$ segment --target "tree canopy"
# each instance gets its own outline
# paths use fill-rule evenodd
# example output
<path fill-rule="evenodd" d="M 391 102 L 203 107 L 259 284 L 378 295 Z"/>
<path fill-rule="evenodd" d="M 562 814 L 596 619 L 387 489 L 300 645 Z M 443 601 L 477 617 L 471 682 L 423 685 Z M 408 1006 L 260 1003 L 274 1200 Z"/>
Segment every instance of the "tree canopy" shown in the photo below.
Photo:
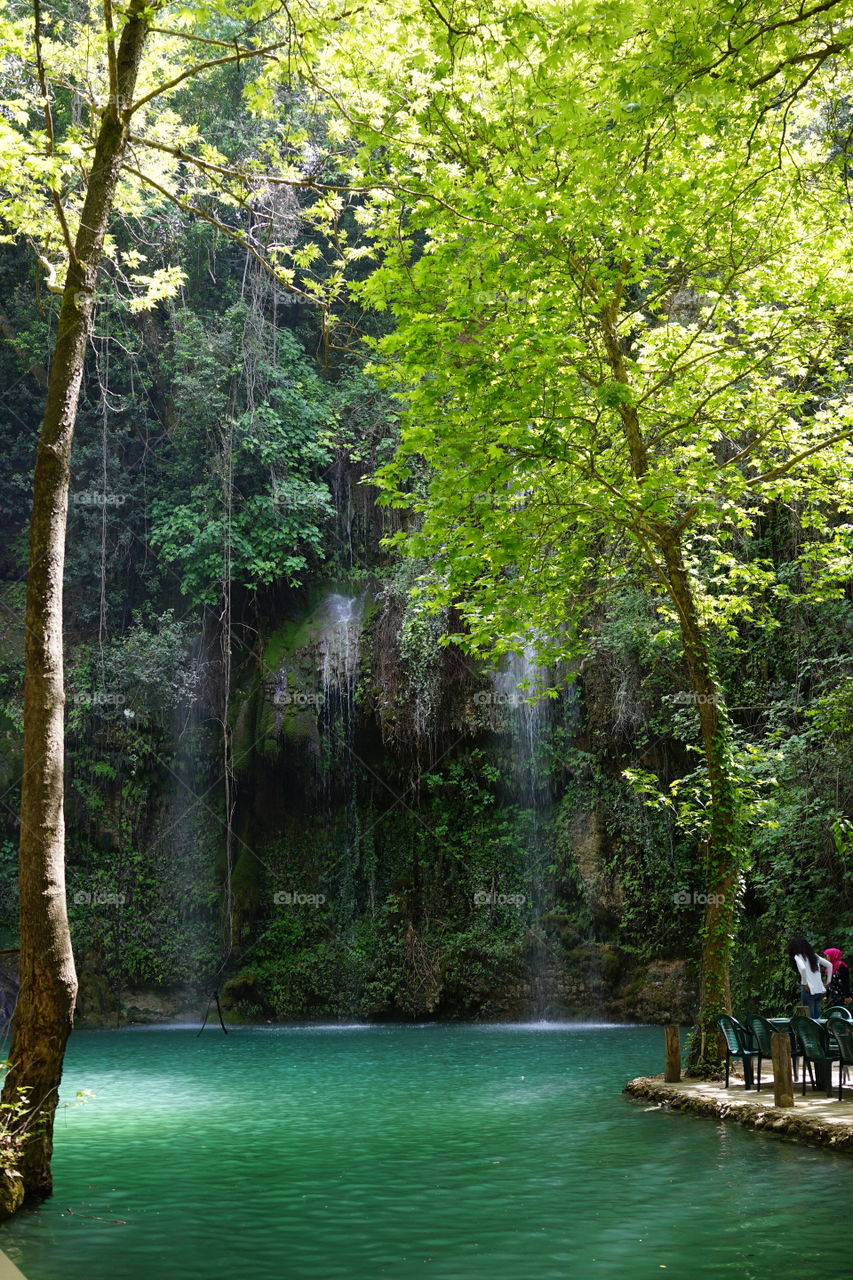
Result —
<path fill-rule="evenodd" d="M 836 124 L 845 112 L 849 7 L 776 17 L 759 7 L 714 16 L 704 7 L 683 7 L 661 28 L 657 7 L 555 6 L 533 13 L 524 5 L 460 6 L 451 14 L 414 4 L 382 13 L 381 57 L 375 11 L 357 15 L 328 41 L 307 72 L 320 99 L 332 100 L 330 136 L 353 141 L 352 182 L 373 189 L 359 218 L 378 264 L 359 293 L 371 306 L 392 311 L 395 327 L 380 345 L 379 362 L 407 409 L 398 460 L 382 474 L 390 501 L 413 507 L 421 520 L 397 542 L 438 566 L 425 588 L 436 605 L 458 604 L 466 626 L 454 638 L 476 651 L 520 650 L 535 637 L 544 656 L 571 656 L 583 649 L 595 601 L 625 582 L 643 581 L 656 593 L 662 624 L 680 633 L 705 754 L 707 819 L 702 829 L 709 892 L 697 1058 L 704 1058 L 717 1014 L 729 1004 L 727 967 L 749 794 L 740 783 L 712 641 L 742 618 L 766 619 L 772 597 L 839 594 L 849 576 L 853 402 L 850 374 L 851 251 L 845 153 Z M 793 578 L 761 558 L 734 558 L 731 542 L 777 506 L 786 509 L 804 535 Z"/>

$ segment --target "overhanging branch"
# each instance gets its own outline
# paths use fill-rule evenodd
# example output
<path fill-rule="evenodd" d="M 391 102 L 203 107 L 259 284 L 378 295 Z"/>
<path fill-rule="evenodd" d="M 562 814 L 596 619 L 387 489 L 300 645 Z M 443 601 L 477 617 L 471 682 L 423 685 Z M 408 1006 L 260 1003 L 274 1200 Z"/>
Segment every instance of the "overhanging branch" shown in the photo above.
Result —
<path fill-rule="evenodd" d="M 853 426 L 848 426 L 847 428 L 824 439 L 789 459 L 786 463 L 782 464 L 747 481 L 747 487 L 754 488 L 788 473 L 806 459 L 835 443 L 839 443 L 844 440 L 853 438 Z"/>
<path fill-rule="evenodd" d="M 182 211 L 209 223 L 252 256 L 275 281 L 289 292 L 301 298 L 307 303 L 316 306 L 325 314 L 328 310 L 326 303 L 313 295 L 297 287 L 278 273 L 272 263 L 254 247 L 249 239 L 235 228 L 230 227 L 212 214 L 193 205 L 169 190 L 149 175 L 126 162 L 124 168 L 135 176 L 139 181 L 157 191 Z"/>

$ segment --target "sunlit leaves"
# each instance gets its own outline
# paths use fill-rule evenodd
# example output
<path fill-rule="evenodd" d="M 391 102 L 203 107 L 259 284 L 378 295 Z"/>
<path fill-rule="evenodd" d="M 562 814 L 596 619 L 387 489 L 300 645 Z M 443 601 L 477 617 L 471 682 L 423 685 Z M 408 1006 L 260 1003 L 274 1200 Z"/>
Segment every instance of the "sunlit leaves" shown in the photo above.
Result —
<path fill-rule="evenodd" d="M 215 220 L 225 232 L 245 241 L 249 208 L 275 222 L 262 211 L 277 202 L 282 186 L 270 192 L 269 182 L 303 182 L 308 138 L 303 128 L 268 125 L 266 146 L 226 155 L 185 116 L 189 93 L 197 101 L 208 83 L 219 93 L 224 81 L 211 78 L 230 70 L 248 108 L 271 119 L 281 110 L 280 56 L 296 38 L 288 16 L 271 0 L 235 4 L 213 0 L 209 3 L 163 4 L 153 9 L 134 101 L 126 118 L 130 140 L 114 203 L 115 217 L 137 218 L 166 200 Z M 24 20 L 12 19 L 9 6 L 0 7 L 0 232 L 0 239 L 27 238 L 44 261 L 51 280 L 63 279 L 69 243 L 76 235 L 95 142 L 104 112 L 110 109 L 109 44 L 119 37 L 127 13 L 115 10 L 115 32 L 106 32 L 102 5 L 93 2 L 69 9 L 44 6 L 38 34 L 28 11 Z M 160 298 L 175 274 L 161 273 L 151 297 Z M 312 48 L 308 23 L 300 38 L 304 50 Z M 39 55 L 47 88 L 47 104 L 40 85 Z M 127 301 L 136 309 L 141 294 L 135 288 Z M 324 209 L 317 222 L 335 216 L 332 209 Z M 264 237 L 257 239 L 263 257 Z"/>
<path fill-rule="evenodd" d="M 672 530 L 698 547 L 696 589 L 709 619 L 728 629 L 738 614 L 754 612 L 768 585 L 760 573 L 705 571 L 737 529 L 747 529 L 767 501 L 795 502 L 805 524 L 817 529 L 832 505 L 848 503 L 845 432 L 849 362 L 845 316 L 852 306 L 849 248 L 839 195 L 824 179 L 825 148 L 815 134 L 818 103 L 805 97 L 782 117 L 766 110 L 767 95 L 744 93 L 743 82 L 786 54 L 788 38 L 763 40 L 727 75 L 701 76 L 702 60 L 715 49 L 716 16 L 697 6 L 651 22 L 652 6 L 613 15 L 612 7 L 552 5 L 546 17 L 500 3 L 487 21 L 463 8 L 457 20 L 467 37 L 456 41 L 432 13 L 414 4 L 372 10 L 333 31 L 311 74 L 344 106 L 332 128 L 365 144 L 354 160 L 354 180 L 375 186 L 361 220 L 383 265 L 359 291 L 369 305 L 392 308 L 399 327 L 384 343 L 385 358 L 408 407 L 396 501 L 404 501 L 413 457 L 424 457 L 433 469 L 430 494 L 413 500 L 424 519 L 415 550 L 447 565 L 442 598 L 460 593 L 473 621 L 486 611 L 500 634 L 511 629 L 511 611 L 525 607 L 505 575 L 528 564 L 536 581 L 537 609 L 571 615 L 574 572 L 560 553 L 570 545 L 589 569 L 621 539 L 650 571 L 649 552 Z M 642 475 L 628 446 L 627 411 L 633 411 L 644 456 Z M 621 357 L 616 371 L 600 323 L 608 307 Z M 752 22 L 768 20 L 756 7 L 737 12 L 745 51 Z M 526 492 L 522 506 L 483 502 L 482 493 Z M 673 57 L 676 26 L 696 33 Z M 840 553 L 827 560 L 836 576 L 845 570 Z M 559 600 L 543 601 L 551 581 Z M 394 468 L 383 482 L 394 493 Z"/>
<path fill-rule="evenodd" d="M 130 312 L 149 310 L 159 302 L 174 295 L 185 279 L 185 274 L 181 268 L 173 266 L 159 269 L 148 275 L 137 273 L 129 277 L 135 294 L 128 304 Z"/>

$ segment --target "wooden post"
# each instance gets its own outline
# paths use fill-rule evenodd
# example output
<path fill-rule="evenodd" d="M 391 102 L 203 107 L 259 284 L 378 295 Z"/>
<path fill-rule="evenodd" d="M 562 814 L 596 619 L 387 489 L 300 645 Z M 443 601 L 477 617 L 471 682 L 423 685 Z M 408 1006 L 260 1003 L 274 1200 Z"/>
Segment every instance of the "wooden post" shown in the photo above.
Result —
<path fill-rule="evenodd" d="M 774 1083 L 774 1102 L 776 1107 L 794 1107 L 794 1097 L 790 1038 L 788 1032 L 774 1032 L 771 1037 L 772 1064 Z"/>
<path fill-rule="evenodd" d="M 665 1065 L 664 1078 L 666 1083 L 679 1083 L 681 1078 L 681 1051 L 679 1027 L 671 1024 L 666 1026 L 664 1030 L 665 1038 Z"/>
<path fill-rule="evenodd" d="M 810 1015 L 806 1006 L 801 1005 L 797 1007 L 796 1016 L 810 1016 Z"/>

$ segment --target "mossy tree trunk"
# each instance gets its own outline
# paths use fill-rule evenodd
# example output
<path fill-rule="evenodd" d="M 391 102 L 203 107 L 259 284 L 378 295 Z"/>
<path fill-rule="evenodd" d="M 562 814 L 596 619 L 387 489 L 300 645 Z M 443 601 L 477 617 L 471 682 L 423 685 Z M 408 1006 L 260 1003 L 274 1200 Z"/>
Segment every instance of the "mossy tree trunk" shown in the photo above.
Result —
<path fill-rule="evenodd" d="M 714 1018 L 721 1012 L 731 1012 L 730 963 L 740 856 L 737 791 L 729 766 L 728 722 L 722 692 L 715 677 L 707 636 L 684 557 L 684 529 L 675 524 L 649 523 L 641 517 L 634 532 L 645 548 L 676 608 L 686 663 L 699 717 L 709 792 L 709 832 L 703 843 L 706 900 L 701 949 L 700 999 L 690 1056 L 692 1067 L 719 1062 L 718 1032 Z M 619 405 L 623 434 L 629 453 L 631 474 L 641 487 L 650 473 L 646 441 L 637 409 L 630 401 Z M 630 379 L 616 325 L 622 289 L 600 315 L 604 353 L 617 384 L 627 387 Z"/>
<path fill-rule="evenodd" d="M 102 248 L 127 142 L 129 115 L 148 27 L 143 4 L 133 0 L 116 51 L 111 99 L 103 111 L 78 232 L 69 256 L 35 467 L 26 608 L 24 739 L 20 845 L 20 989 L 3 1100 L 10 1104 L 24 1089 L 28 1107 L 21 1170 L 27 1200 L 40 1200 L 52 1191 L 51 1163 L 53 1126 L 66 1043 L 71 1030 L 77 985 L 65 900 L 63 781 L 64 777 L 63 569 L 72 440 Z"/>
<path fill-rule="evenodd" d="M 719 1061 L 718 1034 L 715 1019 L 720 1012 L 731 1012 L 730 964 L 740 857 L 737 791 L 728 763 L 729 749 L 727 718 L 722 693 L 715 678 L 706 637 L 678 538 L 664 539 L 662 548 L 669 589 L 677 609 L 687 665 L 699 716 L 710 798 L 709 832 L 703 844 L 706 901 L 701 946 L 700 1000 L 690 1057 L 692 1067 Z"/>

